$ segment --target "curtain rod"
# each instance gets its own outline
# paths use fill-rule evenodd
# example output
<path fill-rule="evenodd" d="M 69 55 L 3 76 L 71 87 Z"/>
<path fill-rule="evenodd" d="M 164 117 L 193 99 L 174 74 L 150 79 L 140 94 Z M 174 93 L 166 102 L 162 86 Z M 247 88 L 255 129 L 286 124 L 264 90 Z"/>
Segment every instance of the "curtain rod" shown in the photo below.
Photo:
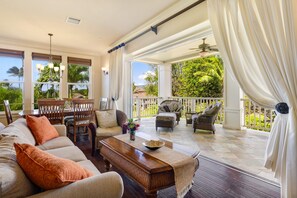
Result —
<path fill-rule="evenodd" d="M 108 49 L 108 53 L 110 53 L 122 47 L 138 38 L 147 33 L 151 31 L 153 31 L 157 36 L 158 31 L 158 27 L 169 21 L 185 12 L 196 6 L 205 1 L 206 0 L 198 0 L 198 1 L 192 4 L 176 13 L 167 18 L 160 22 L 155 25 L 154 25 L 142 32 L 128 40 L 127 41 L 120 44 L 116 46 L 109 50 Z"/>

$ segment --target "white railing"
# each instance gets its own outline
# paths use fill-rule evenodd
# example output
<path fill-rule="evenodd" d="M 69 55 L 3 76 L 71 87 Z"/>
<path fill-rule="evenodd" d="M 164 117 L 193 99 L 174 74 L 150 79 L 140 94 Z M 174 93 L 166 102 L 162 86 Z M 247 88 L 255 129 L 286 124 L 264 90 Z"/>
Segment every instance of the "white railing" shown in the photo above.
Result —
<path fill-rule="evenodd" d="M 144 117 L 152 117 L 156 115 L 158 110 L 158 106 L 160 98 L 158 97 L 135 97 L 137 98 L 133 98 L 133 117 L 136 118 L 140 119 Z"/>
<path fill-rule="evenodd" d="M 241 99 L 243 108 L 243 126 L 249 128 L 264 131 L 270 131 L 273 122 L 275 117 L 275 114 L 273 109 L 267 108 L 262 107 L 254 102 L 247 98 L 243 99 Z"/>
<path fill-rule="evenodd" d="M 206 107 L 213 103 L 220 102 L 222 103 L 222 107 L 219 113 L 217 118 L 216 123 L 222 124 L 223 123 L 224 115 L 224 111 L 223 98 L 210 98 L 178 97 L 173 97 L 169 98 L 166 98 L 166 99 L 170 99 L 179 100 L 182 104 L 183 108 L 182 117 L 185 117 L 185 113 L 188 112 L 199 112 L 203 111 Z M 145 117 L 152 117 L 157 115 L 159 105 L 165 98 L 157 97 L 135 97 L 137 98 L 133 98 L 133 117 L 139 119 Z"/>
<path fill-rule="evenodd" d="M 243 126 L 249 128 L 264 131 L 270 131 L 273 122 L 275 117 L 274 109 L 265 108 L 258 105 L 249 99 L 241 99 L 242 104 L 243 108 Z M 224 118 L 224 102 L 223 98 L 209 98 L 187 97 L 173 97 L 165 99 L 170 99 L 179 100 L 182 104 L 183 108 L 182 117 L 185 117 L 185 112 L 200 112 L 204 110 L 208 105 L 218 102 L 222 103 L 222 107 L 219 113 L 217 118 L 216 123 L 223 124 Z M 166 98 L 158 97 L 137 97 L 133 99 L 133 117 L 140 119 L 146 117 L 152 117 L 157 115 L 159 104 Z"/>

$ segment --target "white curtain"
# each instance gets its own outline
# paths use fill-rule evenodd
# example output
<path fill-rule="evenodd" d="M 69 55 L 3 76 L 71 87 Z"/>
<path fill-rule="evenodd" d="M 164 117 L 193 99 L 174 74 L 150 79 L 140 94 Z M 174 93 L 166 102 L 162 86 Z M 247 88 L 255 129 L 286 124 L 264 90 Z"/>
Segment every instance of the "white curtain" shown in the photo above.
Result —
<path fill-rule="evenodd" d="M 119 109 L 118 105 L 118 101 L 121 97 L 123 94 L 123 83 L 122 85 L 123 77 L 124 57 L 124 47 L 122 47 L 110 53 L 109 66 L 109 72 L 110 70 L 109 77 L 109 97 L 111 102 L 110 104 L 110 108 L 114 108 Z"/>
<path fill-rule="evenodd" d="M 215 39 L 225 65 L 227 69 L 235 78 L 239 83 L 244 92 L 253 100 L 260 105 L 267 107 L 273 107 L 280 102 L 285 102 L 289 107 L 289 114 L 278 114 L 275 119 L 272 127 L 267 145 L 265 160 L 265 166 L 275 171 L 275 177 L 280 180 L 281 188 L 281 196 L 290 198 L 297 197 L 297 142 L 296 138 L 297 128 L 297 51 L 297 40 L 296 36 L 297 32 L 297 4 L 296 0 L 208 0 L 208 12 Z"/>

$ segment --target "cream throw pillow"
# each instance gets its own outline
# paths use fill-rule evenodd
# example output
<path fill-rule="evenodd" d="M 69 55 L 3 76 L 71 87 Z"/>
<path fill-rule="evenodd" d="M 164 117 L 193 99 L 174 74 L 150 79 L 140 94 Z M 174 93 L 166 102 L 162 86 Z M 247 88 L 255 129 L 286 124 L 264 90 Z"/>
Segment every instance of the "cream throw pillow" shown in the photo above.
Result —
<path fill-rule="evenodd" d="M 114 127 L 118 126 L 117 121 L 116 114 L 116 110 L 106 110 L 104 111 L 98 111 L 94 112 L 96 113 L 97 120 L 99 127 L 103 128 L 107 128 Z"/>

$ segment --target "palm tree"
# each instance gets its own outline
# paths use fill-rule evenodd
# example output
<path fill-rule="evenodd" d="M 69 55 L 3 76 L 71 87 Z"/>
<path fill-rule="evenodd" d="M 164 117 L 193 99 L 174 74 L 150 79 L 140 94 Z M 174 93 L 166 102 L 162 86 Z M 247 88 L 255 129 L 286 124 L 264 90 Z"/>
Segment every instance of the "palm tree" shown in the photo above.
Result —
<path fill-rule="evenodd" d="M 18 81 L 20 81 L 21 77 L 23 77 L 23 67 L 22 67 L 19 69 L 18 67 L 14 66 L 10 68 L 9 68 L 7 72 L 8 74 L 12 74 L 9 76 L 16 76 L 18 77 Z M 20 87 L 20 82 L 19 84 L 19 89 Z"/>
<path fill-rule="evenodd" d="M 68 67 L 68 82 L 73 83 L 84 83 L 89 82 L 89 67 L 87 66 L 83 66 L 72 64 Z M 73 95 L 72 90 L 74 85 L 69 85 L 69 95 L 71 96 Z M 88 92 L 88 86 L 87 88 L 87 94 Z"/>

